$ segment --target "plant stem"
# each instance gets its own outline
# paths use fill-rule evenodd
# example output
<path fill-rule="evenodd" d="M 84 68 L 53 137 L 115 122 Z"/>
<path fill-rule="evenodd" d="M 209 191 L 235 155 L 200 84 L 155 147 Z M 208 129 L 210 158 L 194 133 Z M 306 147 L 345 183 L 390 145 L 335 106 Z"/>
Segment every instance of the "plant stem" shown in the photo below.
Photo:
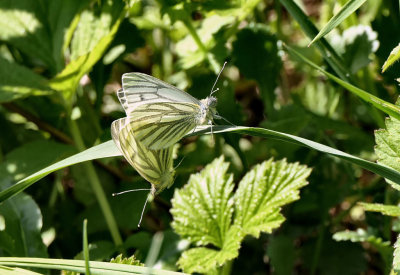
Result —
<path fill-rule="evenodd" d="M 226 262 L 220 270 L 219 274 L 224 275 L 229 275 L 231 273 L 232 263 L 233 265 L 233 260 L 229 260 L 231 261 Z"/>
<path fill-rule="evenodd" d="M 115 245 L 117 246 L 121 246 L 123 242 L 118 229 L 117 224 L 114 217 L 99 179 L 92 162 L 85 162 L 83 164 L 90 182 L 92 188 L 94 192 L 103 214 Z M 78 150 L 82 151 L 86 149 L 80 132 L 75 120 L 72 120 L 69 115 L 68 120 L 69 127 L 74 141 L 78 149 Z"/>

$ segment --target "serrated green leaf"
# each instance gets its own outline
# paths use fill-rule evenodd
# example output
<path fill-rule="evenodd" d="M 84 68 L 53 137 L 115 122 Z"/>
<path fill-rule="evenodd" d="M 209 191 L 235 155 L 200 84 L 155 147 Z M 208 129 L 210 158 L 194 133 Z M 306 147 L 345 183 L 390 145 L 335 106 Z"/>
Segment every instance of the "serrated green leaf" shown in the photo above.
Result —
<path fill-rule="evenodd" d="M 385 120 L 386 129 L 382 129 L 375 131 L 375 141 L 376 143 L 375 152 L 378 157 L 378 162 L 394 169 L 400 172 L 400 121 L 394 117 L 390 117 Z M 387 180 L 388 183 L 394 188 L 400 191 L 400 186 L 397 184 L 395 184 L 391 181 Z M 397 107 L 399 104 L 397 102 Z"/>
<path fill-rule="evenodd" d="M 309 46 L 319 39 L 327 34 L 333 29 L 336 27 L 361 6 L 366 0 L 349 0 L 342 8 L 338 13 L 334 15 L 315 37 L 310 43 Z"/>
<path fill-rule="evenodd" d="M 400 59 L 400 42 L 399 45 L 394 48 L 391 52 L 389 56 L 385 62 L 382 67 L 382 73 L 384 72 L 392 65 L 397 61 Z"/>
<path fill-rule="evenodd" d="M 243 233 L 241 229 L 236 226 L 232 226 L 226 234 L 226 238 L 222 248 L 220 250 L 209 248 L 202 247 L 192 248 L 184 252 L 178 262 L 178 264 L 185 272 L 192 273 L 196 272 L 199 273 L 209 273 L 224 264 L 228 261 L 233 259 L 237 257 L 241 242 L 243 238 Z"/>
<path fill-rule="evenodd" d="M 293 201 L 299 199 L 299 189 L 307 184 L 306 178 L 311 174 L 311 169 L 297 163 L 289 164 L 284 160 L 275 162 L 271 159 L 256 166 L 247 173 L 241 181 L 235 195 L 235 225 L 242 227 L 245 234 L 249 234 L 257 238 L 261 232 L 269 233 L 275 228 L 279 227 L 285 218 L 280 214 L 280 207 Z"/>
<path fill-rule="evenodd" d="M 232 191 L 234 187 L 233 182 L 233 176 L 226 173 L 229 165 L 225 162 L 223 156 L 206 166 L 201 172 L 191 176 L 187 185 L 182 189 L 176 191 L 171 202 L 173 206 L 171 210 L 174 220 L 171 225 L 178 234 L 189 241 L 198 245 L 206 245 L 211 244 L 219 248 L 223 247 L 225 235 L 232 221 L 233 207 L 233 198 Z"/>
<path fill-rule="evenodd" d="M 369 203 L 359 202 L 360 203 L 357 203 L 363 207 L 365 211 L 379 212 L 383 214 L 384 215 L 397 217 L 400 216 L 400 208 L 399 206 L 391 205 L 387 205 L 375 203 Z"/>
<path fill-rule="evenodd" d="M 258 237 L 261 232 L 269 233 L 285 220 L 280 213 L 280 207 L 299 198 L 299 189 L 307 183 L 305 179 L 312 170 L 298 164 L 288 164 L 285 160 L 276 162 L 269 160 L 253 168 L 241 181 L 234 196 L 233 191 L 233 180 L 231 174 L 227 174 L 228 165 L 221 156 L 204 168 L 201 172 L 191 176 L 188 184 L 182 189 L 176 191 L 172 200 L 173 229 L 182 237 L 199 246 L 203 246 L 190 249 L 183 254 L 179 261 L 180 267 L 186 272 L 194 272 L 207 273 L 213 271 L 238 255 L 240 244 L 245 235 L 249 234 Z M 233 222 L 231 216 L 235 210 Z M 206 245 L 215 247 L 203 247 Z"/>

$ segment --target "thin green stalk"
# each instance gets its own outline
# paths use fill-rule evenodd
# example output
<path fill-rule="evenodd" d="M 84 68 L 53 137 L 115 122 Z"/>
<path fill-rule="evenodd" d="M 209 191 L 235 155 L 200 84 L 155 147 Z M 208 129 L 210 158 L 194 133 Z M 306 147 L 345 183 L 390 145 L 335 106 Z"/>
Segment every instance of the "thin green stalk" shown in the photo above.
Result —
<path fill-rule="evenodd" d="M 84 219 L 83 224 L 83 248 L 85 264 L 85 274 L 87 275 L 91 275 L 89 260 L 90 262 L 89 255 L 88 241 L 87 232 L 87 219 Z"/>
<path fill-rule="evenodd" d="M 121 246 L 123 242 L 119 232 L 118 227 L 103 189 L 97 174 L 91 161 L 83 163 L 83 164 L 90 182 L 92 188 L 95 194 L 97 200 L 99 204 L 109 229 L 113 240 L 116 246 Z M 80 132 L 75 120 L 71 120 L 69 115 L 68 121 L 69 127 L 75 143 L 79 151 L 83 151 L 86 149 Z"/>

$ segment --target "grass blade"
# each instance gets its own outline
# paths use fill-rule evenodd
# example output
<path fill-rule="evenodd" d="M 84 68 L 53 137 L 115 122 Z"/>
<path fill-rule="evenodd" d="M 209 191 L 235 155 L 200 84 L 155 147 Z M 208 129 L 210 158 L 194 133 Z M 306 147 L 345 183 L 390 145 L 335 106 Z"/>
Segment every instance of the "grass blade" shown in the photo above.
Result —
<path fill-rule="evenodd" d="M 234 126 L 212 126 L 213 133 L 229 133 L 229 132 L 253 136 L 257 136 L 265 138 L 270 138 L 287 142 L 310 148 L 339 158 L 348 161 L 398 184 L 400 184 L 400 173 L 393 169 L 384 165 L 368 161 L 333 148 L 313 141 L 292 135 L 280 132 L 262 128 Z M 0 202 L 1 202 L 19 193 L 40 179 L 52 172 L 70 165 L 93 159 L 117 156 L 121 155 L 114 143 L 111 140 L 93 147 L 47 167 L 35 173 L 28 177 L 23 179 L 9 188 L 0 192 Z M 204 127 L 198 127 L 197 131 L 187 136 L 206 134 L 211 134 L 211 127 L 206 126 Z"/>
<path fill-rule="evenodd" d="M 30 267 L 50 269 L 61 270 L 66 270 L 81 273 L 85 272 L 85 260 L 71 260 L 57 259 L 13 257 L 0 257 L 0 265 L 19 267 Z M 92 275 L 119 275 L 142 274 L 152 274 L 156 275 L 160 274 L 165 275 L 180 275 L 184 273 L 155 269 L 153 269 L 146 267 L 123 264 L 110 263 L 94 261 L 90 261 L 91 271 Z"/>
<path fill-rule="evenodd" d="M 400 59 L 400 44 L 394 48 L 391 52 L 389 56 L 385 62 L 382 67 L 382 72 L 384 72 L 397 61 Z"/>
<path fill-rule="evenodd" d="M 333 29 L 336 27 L 361 6 L 367 0 L 349 0 L 342 8 L 339 12 L 332 17 L 329 21 L 314 38 L 309 44 L 308 46 L 310 46 L 321 38 L 327 34 Z"/>
<path fill-rule="evenodd" d="M 393 104 L 383 100 L 355 86 L 329 73 L 308 59 L 298 52 L 286 45 L 285 44 L 285 49 L 291 54 L 301 59 L 301 60 L 322 73 L 330 79 L 357 96 L 366 102 L 369 103 L 378 109 L 391 116 L 399 120 L 400 120 L 400 108 Z"/>

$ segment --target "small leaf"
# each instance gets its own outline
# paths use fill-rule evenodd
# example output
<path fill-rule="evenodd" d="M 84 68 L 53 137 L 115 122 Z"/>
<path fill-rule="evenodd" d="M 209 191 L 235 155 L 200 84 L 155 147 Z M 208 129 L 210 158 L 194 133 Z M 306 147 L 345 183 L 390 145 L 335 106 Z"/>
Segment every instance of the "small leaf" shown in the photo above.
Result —
<path fill-rule="evenodd" d="M 144 266 L 144 264 L 142 263 L 140 263 L 140 261 L 136 259 L 134 255 L 128 258 L 123 258 L 123 256 L 124 255 L 120 254 L 115 258 L 112 258 L 110 261 L 110 263 L 114 263 L 123 264 L 139 266 Z"/>
<path fill-rule="evenodd" d="M 280 214 L 280 207 L 293 201 L 299 199 L 299 189 L 307 184 L 306 178 L 311 174 L 311 169 L 297 163 L 289 164 L 284 160 L 275 162 L 271 159 L 256 166 L 249 172 L 244 177 L 239 184 L 238 189 L 235 194 L 235 224 L 242 227 L 245 234 L 249 234 L 257 238 L 261 232 L 269 233 L 275 228 L 279 227 L 285 218 Z"/>
<path fill-rule="evenodd" d="M 384 72 L 392 65 L 397 61 L 400 59 L 400 42 L 399 45 L 394 48 L 391 52 L 389 56 L 385 62 L 382 67 L 382 73 Z"/>
<path fill-rule="evenodd" d="M 400 207 L 393 205 L 387 205 L 375 203 L 365 203 L 361 202 L 357 204 L 361 205 L 364 209 L 366 211 L 379 212 L 383 214 L 384 215 L 396 217 L 400 216 Z"/>
<path fill-rule="evenodd" d="M 324 36 L 346 19 L 349 16 L 359 8 L 366 0 L 349 0 L 342 8 L 339 12 L 332 17 L 329 21 L 321 30 L 314 39 L 310 42 L 309 46 L 319 39 Z"/>
<path fill-rule="evenodd" d="M 390 117 L 385 120 L 386 129 L 382 129 L 375 131 L 375 140 L 376 144 L 375 151 L 378 157 L 378 163 L 385 165 L 394 169 L 400 172 L 400 120 L 393 117 Z M 388 183 L 395 189 L 400 191 L 400 185 L 396 184 L 391 181 L 387 180 Z M 396 105 L 399 106 L 399 99 Z"/>

